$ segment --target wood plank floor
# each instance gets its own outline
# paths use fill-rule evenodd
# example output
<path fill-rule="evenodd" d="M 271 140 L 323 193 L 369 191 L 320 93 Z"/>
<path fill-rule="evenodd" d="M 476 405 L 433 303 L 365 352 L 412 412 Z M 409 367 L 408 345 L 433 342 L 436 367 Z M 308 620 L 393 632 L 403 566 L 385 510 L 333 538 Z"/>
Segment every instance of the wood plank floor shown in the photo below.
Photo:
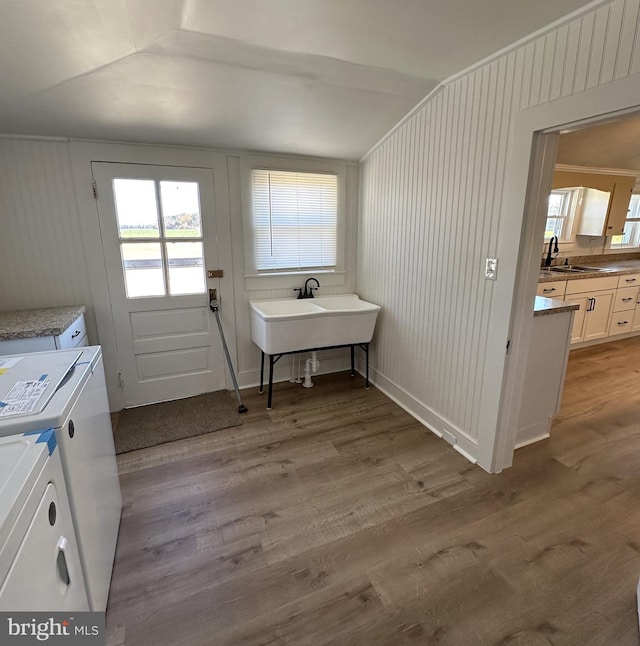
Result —
<path fill-rule="evenodd" d="M 374 388 L 365 392 L 362 379 L 343 374 L 318 377 L 314 389 L 278 383 L 272 412 L 264 411 L 264 399 L 253 390 L 243 393 L 248 410 L 243 426 L 119 456 L 124 508 L 107 615 L 107 642 L 110 646 L 163 645 L 432 645 L 581 645 L 622 646 L 639 644 L 635 592 L 640 566 L 640 337 L 572 352 L 562 408 L 550 439 L 517 451 L 513 468 L 492 476 L 475 467 Z"/>

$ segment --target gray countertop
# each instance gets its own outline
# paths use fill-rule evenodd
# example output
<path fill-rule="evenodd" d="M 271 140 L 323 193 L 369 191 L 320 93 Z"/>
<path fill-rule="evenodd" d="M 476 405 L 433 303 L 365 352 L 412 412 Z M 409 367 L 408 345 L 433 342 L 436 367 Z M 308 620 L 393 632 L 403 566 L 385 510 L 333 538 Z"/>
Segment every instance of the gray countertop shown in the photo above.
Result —
<path fill-rule="evenodd" d="M 57 336 L 63 333 L 87 308 L 83 305 L 0 312 L 0 341 L 16 339 Z"/>
<path fill-rule="evenodd" d="M 534 316 L 539 316 L 560 313 L 579 309 L 579 304 L 569 301 L 563 301 L 556 299 L 552 299 L 536 295 L 534 307 Z"/>

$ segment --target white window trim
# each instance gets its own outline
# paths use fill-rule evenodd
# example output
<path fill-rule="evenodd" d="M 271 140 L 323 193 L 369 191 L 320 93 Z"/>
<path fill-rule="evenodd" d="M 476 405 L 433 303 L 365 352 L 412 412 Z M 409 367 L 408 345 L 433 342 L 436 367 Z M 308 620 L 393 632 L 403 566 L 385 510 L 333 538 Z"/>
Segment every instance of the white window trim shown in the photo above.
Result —
<path fill-rule="evenodd" d="M 250 291 L 291 287 L 293 278 L 297 282 L 302 278 L 322 276 L 322 285 L 331 286 L 344 285 L 346 281 L 345 247 L 346 237 L 346 163 L 332 160 L 313 160 L 261 155 L 243 155 L 241 159 L 242 209 L 245 264 L 245 290 Z M 255 238 L 253 231 L 251 171 L 255 168 L 273 170 L 327 173 L 334 173 L 337 178 L 337 230 L 336 269 L 266 272 L 257 272 L 255 261 Z"/>

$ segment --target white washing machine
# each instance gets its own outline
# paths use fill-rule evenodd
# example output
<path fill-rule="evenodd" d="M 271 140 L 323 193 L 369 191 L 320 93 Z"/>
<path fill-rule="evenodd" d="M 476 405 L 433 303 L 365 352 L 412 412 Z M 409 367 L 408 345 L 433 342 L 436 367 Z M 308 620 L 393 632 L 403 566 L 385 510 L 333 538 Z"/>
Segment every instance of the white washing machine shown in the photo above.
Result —
<path fill-rule="evenodd" d="M 0 407 L 0 437 L 11 435 L 52 430 L 55 434 L 62 464 L 63 473 L 79 550 L 80 558 L 90 610 L 103 612 L 106 608 L 119 527 L 122 503 L 100 346 L 86 348 L 0 357 L 0 373 L 4 359 L 4 373 L 0 375 L 0 404 L 7 404 L 8 395 L 18 382 L 43 381 L 47 384 L 33 411 L 5 415 Z M 18 362 L 11 364 L 18 357 Z"/>
<path fill-rule="evenodd" d="M 49 431 L 43 434 L 0 438 L 0 611 L 83 611 L 89 608 L 82 570 L 66 492 L 59 450 L 56 445 L 55 432 Z"/>

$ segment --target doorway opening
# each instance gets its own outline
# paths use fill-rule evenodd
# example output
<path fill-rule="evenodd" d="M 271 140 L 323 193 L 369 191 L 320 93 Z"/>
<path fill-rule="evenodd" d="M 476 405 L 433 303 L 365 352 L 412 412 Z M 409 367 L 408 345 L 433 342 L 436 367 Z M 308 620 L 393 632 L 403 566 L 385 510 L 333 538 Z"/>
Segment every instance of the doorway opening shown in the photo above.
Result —
<path fill-rule="evenodd" d="M 635 363 L 624 359 L 640 354 L 640 152 L 640 111 L 576 124 L 539 133 L 531 174 L 540 178 L 537 187 L 528 197 L 527 214 L 535 210 L 534 239 L 538 250 L 539 270 L 538 286 L 548 277 L 553 281 L 555 299 L 580 303 L 580 309 L 574 315 L 567 373 L 567 406 L 559 411 L 551 428 L 552 435 L 581 423 L 580 407 L 584 407 L 584 422 L 612 420 L 620 413 L 620 397 L 636 373 Z M 523 391 L 523 399 L 534 397 L 535 393 Z M 625 401 L 633 403 L 637 416 L 637 401 L 627 397 Z M 560 385 L 560 396 L 563 391 L 564 379 Z"/>

